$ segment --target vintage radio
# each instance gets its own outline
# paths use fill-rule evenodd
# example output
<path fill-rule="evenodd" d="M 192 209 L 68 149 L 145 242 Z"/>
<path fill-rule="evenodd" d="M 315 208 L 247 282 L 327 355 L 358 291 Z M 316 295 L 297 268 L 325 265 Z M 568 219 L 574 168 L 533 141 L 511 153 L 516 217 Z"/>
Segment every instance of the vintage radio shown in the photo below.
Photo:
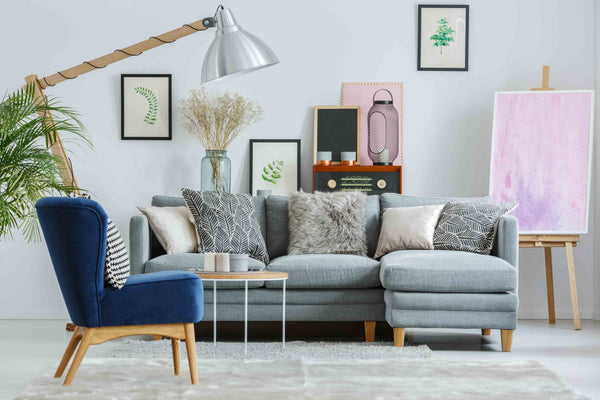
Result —
<path fill-rule="evenodd" d="M 402 193 L 402 166 L 325 166 L 313 165 L 313 191 L 329 192 L 334 191 L 360 191 L 369 194 L 381 194 L 386 192 L 397 193 Z"/>

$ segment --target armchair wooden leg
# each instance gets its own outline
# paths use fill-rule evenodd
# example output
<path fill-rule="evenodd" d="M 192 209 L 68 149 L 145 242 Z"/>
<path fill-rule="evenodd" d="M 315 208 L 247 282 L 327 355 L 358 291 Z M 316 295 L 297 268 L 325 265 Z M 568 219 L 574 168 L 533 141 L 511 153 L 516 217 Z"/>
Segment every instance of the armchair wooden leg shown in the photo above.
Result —
<path fill-rule="evenodd" d="M 193 323 L 185 323 L 184 326 L 186 347 L 188 358 L 189 367 L 190 369 L 191 381 L 193 385 L 198 385 L 199 381 L 197 366 L 194 325 Z"/>
<path fill-rule="evenodd" d="M 60 378 L 74 353 L 80 341 L 85 330 L 85 328 L 75 327 L 74 332 L 72 335 L 64 354 L 54 376 L 56 378 Z"/>
<path fill-rule="evenodd" d="M 490 336 L 491 334 L 491 329 L 481 329 L 482 335 L 486 336 Z"/>
<path fill-rule="evenodd" d="M 397 347 L 403 347 L 404 345 L 405 332 L 405 328 L 393 328 L 394 340 L 394 346 Z"/>
<path fill-rule="evenodd" d="M 84 331 L 82 339 L 81 337 L 81 342 L 73 359 L 73 361 L 65 379 L 63 385 L 70 385 L 86 353 L 92 339 L 94 332 L 97 328 L 89 328 Z"/>
<path fill-rule="evenodd" d="M 153 335 L 153 341 L 158 341 L 162 340 L 163 336 L 162 338 L 162 335 Z"/>
<path fill-rule="evenodd" d="M 514 330 L 501 330 L 501 337 L 502 351 L 505 352 L 510 352 L 511 350 L 513 334 Z"/>
<path fill-rule="evenodd" d="M 364 325 L 366 342 L 374 342 L 375 336 L 376 321 L 364 321 Z"/>
<path fill-rule="evenodd" d="M 173 360 L 174 366 L 174 374 L 176 375 L 180 375 L 181 371 L 181 359 L 180 340 L 178 339 L 171 339 L 172 343 Z"/>

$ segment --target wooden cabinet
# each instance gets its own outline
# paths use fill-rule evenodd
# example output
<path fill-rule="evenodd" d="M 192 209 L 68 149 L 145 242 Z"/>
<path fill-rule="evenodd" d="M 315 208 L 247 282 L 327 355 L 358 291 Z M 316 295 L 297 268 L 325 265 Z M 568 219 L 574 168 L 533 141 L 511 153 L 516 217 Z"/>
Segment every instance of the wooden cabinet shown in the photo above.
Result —
<path fill-rule="evenodd" d="M 402 166 L 325 166 L 313 165 L 313 191 L 329 192 L 334 191 L 360 191 L 370 194 L 381 194 L 386 192 L 397 193 L 402 193 Z"/>

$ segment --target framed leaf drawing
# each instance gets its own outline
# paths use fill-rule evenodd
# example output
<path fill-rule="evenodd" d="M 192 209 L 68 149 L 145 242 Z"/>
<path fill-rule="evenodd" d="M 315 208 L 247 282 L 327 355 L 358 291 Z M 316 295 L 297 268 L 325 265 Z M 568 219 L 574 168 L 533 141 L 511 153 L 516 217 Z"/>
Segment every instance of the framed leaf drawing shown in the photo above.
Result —
<path fill-rule="evenodd" d="M 257 190 L 270 190 L 273 195 L 286 195 L 293 191 L 300 189 L 300 156 L 301 152 L 300 147 L 300 139 L 284 139 L 280 140 L 262 139 L 250 139 L 250 176 L 249 191 L 251 195 L 257 195 Z"/>
<path fill-rule="evenodd" d="M 418 61 L 417 70 L 422 71 L 468 71 L 468 47 L 469 25 L 469 5 L 431 5 L 418 5 Z"/>
<path fill-rule="evenodd" d="M 171 74 L 121 74 L 121 140 L 172 140 L 171 79 Z"/>

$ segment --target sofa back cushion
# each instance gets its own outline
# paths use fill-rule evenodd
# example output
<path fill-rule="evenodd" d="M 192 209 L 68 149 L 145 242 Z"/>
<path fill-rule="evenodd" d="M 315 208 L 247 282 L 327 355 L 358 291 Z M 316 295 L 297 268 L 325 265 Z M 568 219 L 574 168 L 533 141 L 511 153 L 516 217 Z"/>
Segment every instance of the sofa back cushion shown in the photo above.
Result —
<path fill-rule="evenodd" d="M 266 243 L 270 258 L 273 259 L 287 254 L 289 239 L 288 206 L 288 200 L 287 196 L 282 196 L 272 195 L 266 198 L 266 224 L 267 228 L 266 239 Z M 378 195 L 367 196 L 365 207 L 365 226 L 367 241 L 367 253 L 371 258 L 374 254 L 377 246 L 379 232 L 380 207 Z"/>
<path fill-rule="evenodd" d="M 454 198 L 448 197 L 420 197 L 391 193 L 383 193 L 380 198 L 381 206 L 380 214 L 383 214 L 384 210 L 388 208 L 410 207 L 445 204 L 451 201 L 463 203 L 474 203 L 491 202 L 491 196 Z"/>
<path fill-rule="evenodd" d="M 267 239 L 267 231 L 265 201 L 264 197 L 253 196 L 252 200 L 255 210 L 255 215 L 258 220 L 263 238 Z M 183 197 L 155 195 L 152 199 L 151 205 L 158 207 L 169 207 L 186 206 Z M 165 254 L 165 252 L 162 246 L 156 238 L 151 229 L 150 231 L 150 258 L 152 258 Z"/>

